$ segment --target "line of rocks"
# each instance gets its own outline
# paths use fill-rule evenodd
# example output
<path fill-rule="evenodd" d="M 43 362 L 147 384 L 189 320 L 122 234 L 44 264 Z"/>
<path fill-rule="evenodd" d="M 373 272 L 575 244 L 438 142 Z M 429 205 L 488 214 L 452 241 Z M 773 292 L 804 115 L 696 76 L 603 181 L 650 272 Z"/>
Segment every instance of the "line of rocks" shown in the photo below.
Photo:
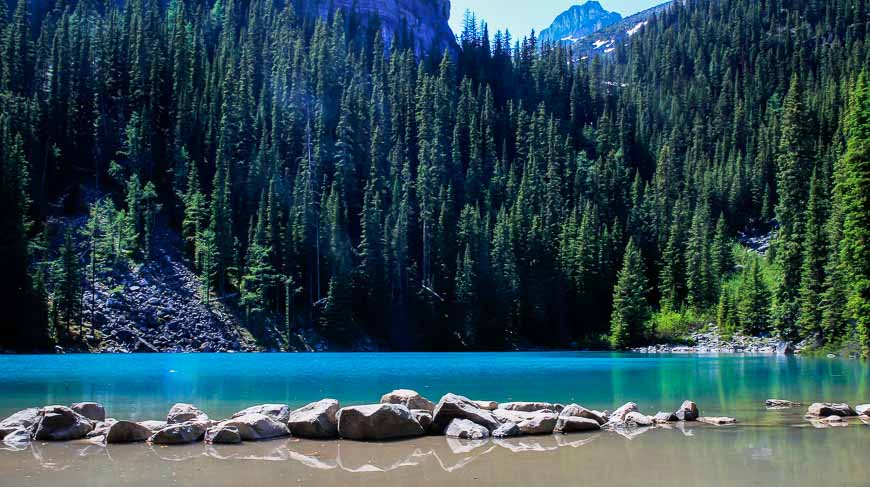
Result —
<path fill-rule="evenodd" d="M 848 418 L 858 418 L 862 423 L 870 425 L 870 404 L 858 404 L 853 408 L 845 403 L 818 402 L 810 404 L 804 416 L 809 421 L 811 425 L 817 428 L 823 428 L 839 426 L 848 426 L 850 423 Z M 795 408 L 801 406 L 801 402 L 779 399 L 766 399 L 765 406 L 771 410 Z"/>
<path fill-rule="evenodd" d="M 471 440 L 606 430 L 621 433 L 664 423 L 698 421 L 713 424 L 729 424 L 737 421 L 732 418 L 702 418 L 695 402 L 685 401 L 675 412 L 660 412 L 652 416 L 642 414 L 635 403 L 629 402 L 611 412 L 591 410 L 577 404 L 564 405 L 544 402 L 512 402 L 476 401 L 451 393 L 446 394 L 436 404 L 412 390 L 401 389 L 385 394 L 378 404 L 348 406 L 341 408 L 337 399 L 323 399 L 293 410 L 284 404 L 262 404 L 237 412 L 227 419 L 216 421 L 193 405 L 181 403 L 173 405 L 164 421 L 130 421 L 107 418 L 103 405 L 91 402 L 78 403 L 67 406 L 55 405 L 22 410 L 0 422 L 0 439 L 13 447 L 35 440 L 63 441 L 87 438 L 99 444 L 141 442 L 162 445 L 181 444 L 203 441 L 210 443 L 236 443 L 288 436 L 317 439 L 339 438 L 362 441 L 381 441 L 432 435 Z"/>
<path fill-rule="evenodd" d="M 790 342 L 781 340 L 775 337 L 760 337 L 744 335 L 737 333 L 727 337 L 719 333 L 718 326 L 712 323 L 708 323 L 704 330 L 693 332 L 687 337 L 689 344 L 682 344 L 664 343 L 632 348 L 631 351 L 639 353 L 667 354 L 672 353 L 694 353 L 698 354 L 711 353 L 743 353 L 789 355 L 801 352 L 804 342 L 796 345 Z"/>

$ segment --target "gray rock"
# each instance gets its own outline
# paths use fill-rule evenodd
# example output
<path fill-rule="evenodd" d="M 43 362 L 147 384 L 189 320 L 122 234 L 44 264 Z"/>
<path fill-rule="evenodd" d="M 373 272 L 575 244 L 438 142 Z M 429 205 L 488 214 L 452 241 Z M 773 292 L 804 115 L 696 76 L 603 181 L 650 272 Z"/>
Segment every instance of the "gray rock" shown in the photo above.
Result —
<path fill-rule="evenodd" d="M 208 421 L 189 421 L 182 423 L 177 423 L 169 424 L 164 428 L 154 433 L 148 440 L 149 443 L 156 444 L 182 444 L 200 441 L 203 437 L 205 432 L 208 428 Z"/>
<path fill-rule="evenodd" d="M 290 412 L 289 406 L 285 404 L 262 404 L 247 408 L 232 415 L 232 419 L 249 414 L 256 413 L 263 414 L 270 417 L 278 422 L 285 423 L 289 420 Z"/>
<path fill-rule="evenodd" d="M 415 391 L 406 389 L 399 389 L 383 395 L 380 400 L 380 404 L 398 404 L 406 406 L 410 410 L 416 409 L 425 410 L 430 412 L 434 411 L 435 404 Z"/>
<path fill-rule="evenodd" d="M 447 437 L 474 440 L 487 439 L 490 435 L 490 431 L 485 427 L 466 419 L 456 418 L 450 422 L 445 431 Z"/>
<path fill-rule="evenodd" d="M 679 409 L 674 413 L 678 420 L 685 421 L 692 421 L 696 420 L 699 416 L 699 411 L 697 406 L 693 401 L 685 400 L 681 405 Z"/>
<path fill-rule="evenodd" d="M 592 419 L 596 421 L 601 425 L 606 424 L 606 418 L 602 415 L 594 411 L 588 409 L 576 404 L 569 404 L 563 408 L 559 415 L 579 417 L 583 417 L 588 419 Z"/>
<path fill-rule="evenodd" d="M 191 404 L 182 403 L 178 403 L 173 405 L 168 414 L 166 420 L 167 424 L 178 424 L 190 421 L 198 421 L 196 422 L 208 421 L 208 416 L 203 412 Z"/>
<path fill-rule="evenodd" d="M 499 409 L 514 411 L 532 412 L 546 410 L 553 411 L 557 410 L 554 404 L 545 402 L 508 402 L 506 403 L 500 403 L 498 406 Z"/>
<path fill-rule="evenodd" d="M 4 444 L 12 449 L 17 450 L 25 448 L 30 443 L 32 438 L 32 434 L 30 428 L 20 428 L 5 435 L 3 439 Z"/>
<path fill-rule="evenodd" d="M 625 422 L 625 417 L 629 412 L 638 411 L 638 407 L 636 403 L 632 402 L 628 402 L 615 410 L 614 412 L 610 414 L 609 419 L 610 421 Z"/>
<path fill-rule="evenodd" d="M 473 400 L 474 403 L 481 409 L 485 410 L 492 411 L 498 408 L 498 403 L 494 401 L 480 400 Z"/>
<path fill-rule="evenodd" d="M 402 405 L 390 404 L 374 404 L 372 405 L 351 406 L 340 409 L 337 414 L 338 430 L 340 436 L 347 439 L 365 441 L 374 441 L 398 438 L 420 436 L 424 434 L 423 428 L 414 418 L 408 408 Z"/>
<path fill-rule="evenodd" d="M 721 425 L 734 424 L 738 423 L 736 419 L 731 417 L 698 417 L 697 420 L 699 422 L 716 425 Z"/>
<path fill-rule="evenodd" d="M 657 412 L 653 417 L 653 423 L 665 423 L 678 421 L 677 417 L 674 413 L 668 412 Z"/>
<path fill-rule="evenodd" d="M 94 402 L 81 402 L 70 405 L 70 409 L 93 421 L 105 421 L 106 417 L 105 409 L 102 404 Z"/>
<path fill-rule="evenodd" d="M 0 439 L 2 439 L 9 434 L 22 429 L 30 430 L 38 421 L 40 417 L 40 409 L 36 408 L 29 408 L 17 412 L 6 418 L 2 421 L 0 421 Z"/>
<path fill-rule="evenodd" d="M 148 420 L 144 421 L 140 421 L 139 424 L 146 427 L 153 432 L 158 431 L 166 427 L 168 423 L 164 421 L 154 420 Z"/>
<path fill-rule="evenodd" d="M 479 408 L 476 403 L 465 397 L 449 393 L 443 396 L 436 407 L 433 413 L 433 421 L 444 429 L 454 418 L 467 419 L 477 424 L 484 426 L 490 431 L 495 429 L 501 424 L 496 416 L 492 412 Z"/>
<path fill-rule="evenodd" d="M 534 413 L 532 416 L 519 422 L 517 425 L 521 433 L 527 435 L 536 435 L 549 434 L 553 433 L 558 417 L 555 413 Z"/>
<path fill-rule="evenodd" d="M 855 416 L 856 414 L 854 410 L 847 404 L 843 403 L 813 403 L 808 407 L 807 415 L 817 417 L 840 416 Z"/>
<path fill-rule="evenodd" d="M 222 425 L 218 425 L 208 429 L 205 435 L 205 443 L 226 444 L 234 444 L 241 443 L 242 439 L 239 430 L 234 426 Z"/>
<path fill-rule="evenodd" d="M 582 417 L 570 416 L 564 416 L 560 415 L 556 422 L 553 432 L 557 434 L 561 434 L 573 432 L 588 431 L 598 430 L 602 427 L 596 420 Z"/>
<path fill-rule="evenodd" d="M 305 438 L 334 438 L 338 436 L 337 420 L 336 415 L 339 409 L 339 402 L 333 399 L 324 399 L 306 405 L 291 412 L 286 423 L 290 432 L 293 436 Z"/>
<path fill-rule="evenodd" d="M 654 422 L 652 417 L 648 416 L 636 411 L 632 411 L 625 415 L 625 423 L 632 424 L 638 426 L 651 426 Z"/>
<path fill-rule="evenodd" d="M 858 415 L 869 416 L 870 416 L 870 404 L 860 404 L 855 406 L 854 410 Z"/>
<path fill-rule="evenodd" d="M 512 422 L 508 422 L 503 424 L 494 430 L 491 434 L 492 437 L 497 438 L 504 438 L 517 436 L 521 434 L 521 431 L 518 425 Z"/>
<path fill-rule="evenodd" d="M 284 436 L 288 436 L 290 432 L 285 424 L 277 421 L 271 417 L 260 413 L 251 413 L 244 415 L 220 422 L 217 426 L 228 426 L 236 428 L 242 440 L 247 441 L 254 441 Z"/>
<path fill-rule="evenodd" d="M 94 429 L 94 423 L 88 419 L 65 406 L 54 405 L 42 408 L 39 421 L 35 426 L 34 439 L 40 440 L 57 441 L 63 441 L 84 438 L 90 431 Z"/>
<path fill-rule="evenodd" d="M 782 409 L 795 407 L 801 405 L 801 403 L 788 400 L 778 399 L 767 399 L 765 402 L 765 406 L 769 408 L 776 409 Z"/>
<path fill-rule="evenodd" d="M 147 427 L 141 424 L 135 422 L 122 420 L 113 422 L 108 428 L 106 432 L 106 443 L 119 443 L 144 442 L 152 435 L 152 431 Z"/>

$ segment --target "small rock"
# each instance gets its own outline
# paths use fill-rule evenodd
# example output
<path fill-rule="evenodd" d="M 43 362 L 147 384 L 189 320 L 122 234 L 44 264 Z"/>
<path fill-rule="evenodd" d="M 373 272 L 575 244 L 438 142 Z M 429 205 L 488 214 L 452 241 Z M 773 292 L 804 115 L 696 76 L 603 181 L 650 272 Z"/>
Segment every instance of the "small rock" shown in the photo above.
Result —
<path fill-rule="evenodd" d="M 205 439 L 206 443 L 223 444 L 234 444 L 241 443 L 242 439 L 238 429 L 234 426 L 224 425 L 218 425 L 208 429 L 205 435 Z"/>
<path fill-rule="evenodd" d="M 665 423 L 678 421 L 677 417 L 674 413 L 666 412 L 657 412 L 653 417 L 653 423 Z"/>
<path fill-rule="evenodd" d="M 495 438 L 503 438 L 512 437 L 520 435 L 521 431 L 518 425 L 512 422 L 508 422 L 503 424 L 497 428 L 492 432 L 491 436 Z"/>
<path fill-rule="evenodd" d="M 458 418 L 454 418 L 449 424 L 445 431 L 446 436 L 453 438 L 476 440 L 488 438 L 490 434 L 488 429 L 469 420 Z"/>
<path fill-rule="evenodd" d="M 788 400 L 778 399 L 766 399 L 765 402 L 765 407 L 773 409 L 782 409 L 795 407 L 801 405 L 801 403 Z"/>
<path fill-rule="evenodd" d="M 536 435 L 549 434 L 553 433 L 558 417 L 555 413 L 535 413 L 517 424 L 522 434 L 529 435 Z"/>
<path fill-rule="evenodd" d="M 290 412 L 289 406 L 285 404 L 261 404 L 263 405 L 252 406 L 236 413 L 232 415 L 232 419 L 249 414 L 256 413 L 263 414 L 270 417 L 278 422 L 285 423 L 289 420 Z"/>
<path fill-rule="evenodd" d="M 339 402 L 334 399 L 324 399 L 306 405 L 291 412 L 286 423 L 290 432 L 293 436 L 305 438 L 334 438 L 338 436 L 338 429 L 336 416 L 339 409 Z"/>
<path fill-rule="evenodd" d="M 169 424 L 164 428 L 154 433 L 148 440 L 149 443 L 156 444 L 182 444 L 195 442 L 201 440 L 208 427 L 208 421 L 188 421 L 183 423 L 177 423 Z"/>
<path fill-rule="evenodd" d="M 632 411 L 627 413 L 625 417 L 625 422 L 631 424 L 638 426 L 651 426 L 654 422 L 652 417 L 648 416 L 636 411 Z"/>
<path fill-rule="evenodd" d="M 485 410 L 492 411 L 498 408 L 498 403 L 494 401 L 480 400 L 473 400 L 474 403 L 481 409 Z"/>
<path fill-rule="evenodd" d="M 848 404 L 842 403 L 813 403 L 808 407 L 807 415 L 817 417 L 840 416 L 855 416 L 856 414 Z"/>
<path fill-rule="evenodd" d="M 674 413 L 679 421 L 692 421 L 696 420 L 699 416 L 699 410 L 696 404 L 692 401 L 686 400 L 682 404 L 678 410 Z"/>
<path fill-rule="evenodd" d="M 94 429 L 94 423 L 90 420 L 67 407 L 55 405 L 42 408 L 39 421 L 35 426 L 34 439 L 40 440 L 57 441 L 64 441 L 84 438 L 90 431 Z"/>
<path fill-rule="evenodd" d="M 553 432 L 557 434 L 561 434 L 573 432 L 598 430 L 602 427 L 596 420 L 582 417 L 572 416 L 564 416 L 560 415 L 556 422 Z"/>
<path fill-rule="evenodd" d="M 563 408 L 559 415 L 579 417 L 583 417 L 588 419 L 592 419 L 596 421 L 601 425 L 606 423 L 605 417 L 599 413 L 588 409 L 576 404 L 569 404 Z"/>
<path fill-rule="evenodd" d="M 141 424 L 129 421 L 120 420 L 122 421 L 116 421 L 109 426 L 106 432 L 106 443 L 112 443 L 144 442 L 152 435 L 152 431 L 147 427 Z"/>
<path fill-rule="evenodd" d="M 105 409 L 101 404 L 94 402 L 79 402 L 71 405 L 70 409 L 93 421 L 105 421 L 106 417 Z"/>
<path fill-rule="evenodd" d="M 454 418 L 467 419 L 477 424 L 483 425 L 489 430 L 494 430 L 501 424 L 492 412 L 482 409 L 475 403 L 468 398 L 450 393 L 444 395 L 436 406 L 433 412 L 433 422 L 442 427 L 446 427 Z"/>
<path fill-rule="evenodd" d="M 171 424 L 178 424 L 190 421 L 195 421 L 199 422 L 208 421 L 208 416 L 203 412 L 191 404 L 182 403 L 174 404 L 167 415 L 166 423 Z"/>
<path fill-rule="evenodd" d="M 615 410 L 614 412 L 610 414 L 609 419 L 610 421 L 625 422 L 625 417 L 629 412 L 638 411 L 638 407 L 636 403 L 632 402 L 628 402 Z"/>
<path fill-rule="evenodd" d="M 287 425 L 277 421 L 271 417 L 260 413 L 250 413 L 245 415 L 236 417 L 220 422 L 217 426 L 228 426 L 236 428 L 242 440 L 247 441 L 254 441 L 290 435 Z"/>
<path fill-rule="evenodd" d="M 369 441 L 375 441 L 398 438 L 420 436 L 424 434 L 423 428 L 414 418 L 408 408 L 402 405 L 390 404 L 376 404 L 372 405 L 351 406 L 340 409 L 337 414 L 338 428 L 339 435 L 343 438 L 354 440 Z"/>
<path fill-rule="evenodd" d="M 426 410 L 430 412 L 434 411 L 435 404 L 415 391 L 406 389 L 398 389 L 386 394 L 381 397 L 380 402 L 382 404 L 398 404 L 406 406 L 409 409 L 417 409 Z"/>

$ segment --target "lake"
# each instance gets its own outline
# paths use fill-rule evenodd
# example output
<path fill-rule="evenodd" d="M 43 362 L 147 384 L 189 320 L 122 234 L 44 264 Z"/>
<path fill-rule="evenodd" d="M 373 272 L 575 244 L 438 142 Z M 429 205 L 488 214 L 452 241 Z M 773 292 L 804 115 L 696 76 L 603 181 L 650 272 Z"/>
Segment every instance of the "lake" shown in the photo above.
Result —
<path fill-rule="evenodd" d="M 380 444 L 290 439 L 222 446 L 151 447 L 144 444 L 97 446 L 83 442 L 35 443 L 20 451 L 0 451 L 0 476 L 11 485 L 152 485 L 156 482 L 229 486 L 252 481 L 264 485 L 306 484 L 311 485 L 443 485 L 565 484 L 651 485 L 867 485 L 870 469 L 866 456 L 870 427 L 855 419 L 847 428 L 815 429 L 801 417 L 806 408 L 769 411 L 762 404 L 767 397 L 803 401 L 870 402 L 870 369 L 865 361 L 816 358 L 726 355 L 663 356 L 609 353 L 523 352 L 511 353 L 144 354 L 123 355 L 0 356 L 0 415 L 4 416 L 24 407 L 89 400 L 103 402 L 110 417 L 142 420 L 163 418 L 173 402 L 192 402 L 216 419 L 253 404 L 280 401 L 295 406 L 329 396 L 345 404 L 376 402 L 382 394 L 396 388 L 413 388 L 435 401 L 447 391 L 485 400 L 535 400 L 578 404 L 597 409 L 612 409 L 627 401 L 636 401 L 644 413 L 675 409 L 684 398 L 697 401 L 703 415 L 736 416 L 739 425 L 719 427 L 699 424 L 653 429 L 633 438 L 607 432 L 469 442 L 432 437 Z"/>

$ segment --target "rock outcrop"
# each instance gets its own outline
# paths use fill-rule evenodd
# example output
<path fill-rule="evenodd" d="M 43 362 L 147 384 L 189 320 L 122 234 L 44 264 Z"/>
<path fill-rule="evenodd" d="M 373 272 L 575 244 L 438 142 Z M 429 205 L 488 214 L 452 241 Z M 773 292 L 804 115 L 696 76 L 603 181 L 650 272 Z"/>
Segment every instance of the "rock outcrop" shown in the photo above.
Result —
<path fill-rule="evenodd" d="M 622 16 L 616 12 L 609 12 L 602 7 L 599 2 L 592 0 L 579 5 L 575 5 L 558 15 L 549 26 L 541 31 L 539 37 L 540 42 L 558 43 L 563 42 L 573 42 L 583 38 L 593 33 L 601 30 L 622 20 Z"/>

